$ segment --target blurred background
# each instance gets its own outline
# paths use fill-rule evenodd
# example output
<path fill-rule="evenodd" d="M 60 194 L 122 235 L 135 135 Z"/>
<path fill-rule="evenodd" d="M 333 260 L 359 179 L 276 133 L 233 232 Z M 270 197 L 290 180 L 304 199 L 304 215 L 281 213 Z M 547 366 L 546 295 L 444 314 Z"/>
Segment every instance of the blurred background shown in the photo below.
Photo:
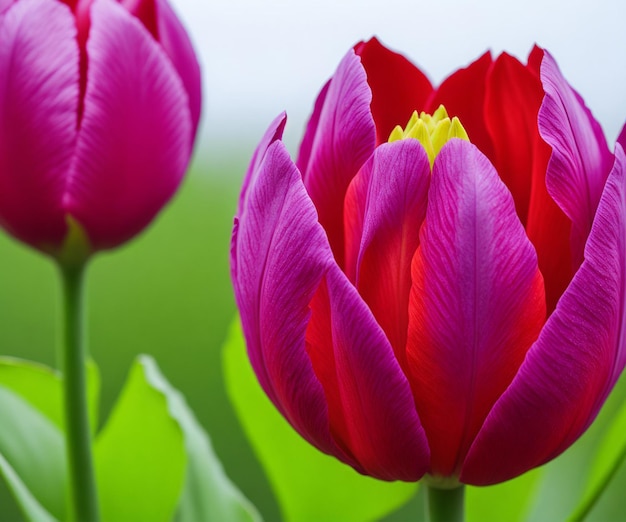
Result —
<path fill-rule="evenodd" d="M 225 1 L 171 0 L 196 45 L 204 75 L 204 113 L 194 161 L 182 190 L 149 229 L 134 242 L 114 252 L 100 255 L 90 267 L 88 280 L 90 349 L 102 373 L 102 419 L 106 417 L 136 353 L 151 353 L 173 385 L 184 392 L 203 425 L 207 428 L 229 475 L 269 520 L 279 520 L 279 512 L 266 480 L 239 427 L 225 393 L 221 368 L 220 347 L 235 309 L 228 273 L 229 238 L 239 185 L 249 157 L 268 123 L 283 109 L 289 116 L 285 142 L 294 154 L 317 92 L 353 43 L 376 35 L 388 46 L 409 56 L 436 83 L 490 49 L 495 53 L 505 50 L 524 60 L 535 42 L 551 51 L 569 82 L 579 91 L 604 128 L 611 147 L 626 117 L 626 1 L 578 0 L 564 1 L 526 0 L 522 2 L 444 0 L 428 1 L 320 0 L 308 3 L 291 0 L 233 0 Z M 3 236 L 0 240 L 0 352 L 54 365 L 60 297 L 52 263 Z M 19 520 L 18 513 L 4 490 L 0 490 L 0 520 Z"/>

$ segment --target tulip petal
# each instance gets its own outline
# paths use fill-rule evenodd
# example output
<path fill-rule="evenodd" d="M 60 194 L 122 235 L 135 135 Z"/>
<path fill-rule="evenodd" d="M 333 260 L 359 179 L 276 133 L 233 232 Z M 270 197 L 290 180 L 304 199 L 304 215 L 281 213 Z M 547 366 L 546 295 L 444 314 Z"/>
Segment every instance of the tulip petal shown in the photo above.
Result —
<path fill-rule="evenodd" d="M 60 3 L 41 0 L 20 0 L 0 16 L 0 123 L 0 220 L 3 227 L 22 240 L 45 250 L 62 241 L 65 234 L 66 226 L 61 204 L 66 177 L 69 171 L 76 138 L 78 97 L 78 51 L 74 21 L 70 9 Z"/>
<path fill-rule="evenodd" d="M 545 52 L 541 67 L 541 78 L 545 93 L 545 97 L 539 113 L 538 122 L 541 136 L 553 149 L 546 176 L 547 189 L 550 194 L 572 222 L 572 257 L 575 270 L 582 261 L 585 242 L 591 228 L 598 203 L 609 172 L 613 163 L 613 157 L 608 148 L 602 130 L 581 98 L 569 85 L 561 73 L 549 52 Z"/>
<path fill-rule="evenodd" d="M 428 157 L 422 145 L 414 138 L 380 145 L 353 180 L 348 190 L 345 206 L 346 230 L 346 273 L 355 285 L 389 340 L 402 368 L 406 368 L 406 346 L 408 322 L 408 307 L 411 284 L 411 261 L 419 243 L 419 231 L 426 212 L 428 186 L 430 182 L 430 166 Z"/>
<path fill-rule="evenodd" d="M 354 457 L 364 472 L 379 479 L 412 481 L 419 480 L 427 470 L 429 459 L 428 443 L 416 412 L 409 384 L 393 354 L 392 347 L 360 296 L 338 267 L 333 263 L 311 305 L 313 311 L 307 334 L 307 349 L 316 373 L 322 384 L 327 398 L 331 430 L 337 443 Z"/>
<path fill-rule="evenodd" d="M 13 4 L 15 0 L 0 0 L 0 15 L 1 15 L 6 11 L 7 11 L 9 7 Z"/>
<path fill-rule="evenodd" d="M 282 138 L 287 119 L 286 113 L 283 112 L 272 121 L 262 138 L 254 152 L 249 166 L 243 181 L 238 206 L 238 216 L 243 211 L 248 191 L 250 185 L 255 183 L 256 178 L 260 172 L 260 167 L 268 148 L 273 142 Z"/>
<path fill-rule="evenodd" d="M 485 99 L 485 120 L 494 148 L 493 164 L 500 176 L 511 192 L 515 201 L 517 213 L 522 223 L 526 225 L 531 189 L 531 178 L 529 174 L 533 169 L 533 152 L 538 135 L 537 116 L 544 94 L 540 80 L 529 70 L 515 58 L 503 52 L 494 62 L 488 74 Z"/>
<path fill-rule="evenodd" d="M 526 226 L 526 231 L 537 252 L 539 267 L 544 279 L 546 298 L 546 306 L 548 314 L 552 313 L 558 301 L 570 282 L 574 274 L 571 247 L 571 234 L 572 224 L 570 220 L 549 194 L 546 185 L 546 169 L 551 154 L 551 150 L 541 137 L 537 136 L 533 153 L 532 178 L 528 218 Z"/>
<path fill-rule="evenodd" d="M 538 112 L 543 100 L 544 93 L 540 79 L 533 69 L 538 68 L 544 52 L 536 46 L 529 57 L 529 64 L 526 68 L 516 59 L 504 53 L 494 62 L 488 76 L 485 109 L 486 124 L 494 145 L 494 166 L 514 197 L 517 212 L 537 252 L 539 267 L 543 275 L 546 291 L 547 310 L 551 312 L 573 276 L 570 248 L 571 221 L 548 194 L 545 180 L 547 166 L 551 151 L 539 134 L 537 123 Z"/>
<path fill-rule="evenodd" d="M 159 41 L 174 65 L 182 81 L 188 96 L 192 125 L 192 141 L 196 133 L 201 113 L 201 75 L 199 63 L 188 35 L 180 21 L 167 1 L 163 0 L 157 0 L 157 18 Z"/>
<path fill-rule="evenodd" d="M 305 185 L 318 212 L 320 222 L 326 231 L 334 254 L 339 264 L 343 266 L 344 247 L 343 228 L 343 217 L 344 199 L 349 183 L 373 151 L 375 146 L 375 128 L 370 109 L 371 94 L 364 69 L 354 51 L 350 51 L 341 62 L 325 93 L 310 151 L 308 162 L 304 165 L 302 161 L 297 161 L 303 175 Z"/>
<path fill-rule="evenodd" d="M 426 76 L 414 65 L 402 55 L 389 50 L 374 37 L 368 41 L 359 43 L 355 47 L 356 53 L 360 56 L 367 75 L 367 80 L 372 92 L 371 110 L 376 124 L 377 144 L 387 142 L 391 132 L 397 124 L 404 128 L 414 110 L 421 111 L 426 110 L 426 103 L 433 91 L 432 85 Z"/>
<path fill-rule="evenodd" d="M 478 147 L 488 158 L 494 160 L 493 145 L 484 120 L 484 104 L 486 88 L 486 80 L 488 72 L 492 64 L 491 54 L 487 52 L 465 68 L 457 71 L 447 78 L 432 95 L 427 104 L 428 110 L 431 114 L 443 103 L 450 117 L 458 117 L 469 136 L 470 141 Z"/>
<path fill-rule="evenodd" d="M 486 157 L 473 145 L 461 140 L 451 140 L 435 159 L 425 221 L 420 234 L 420 246 L 415 256 L 412 269 L 413 285 L 411 296 L 407 354 L 416 405 L 431 448 L 431 474 L 447 476 L 458 474 L 465 455 L 491 407 L 511 382 L 528 349 L 537 337 L 545 319 L 545 303 L 542 278 L 537 266 L 536 254 L 516 214 L 513 198 Z"/>
<path fill-rule="evenodd" d="M 78 139 L 76 155 L 64 203 L 68 212 L 88 230 L 91 242 L 97 249 L 113 247 L 127 240 L 146 226 L 174 193 L 186 169 L 191 147 L 191 121 L 187 97 L 178 75 L 166 55 L 137 19 L 112 0 L 95 0 L 91 10 L 91 25 L 87 47 L 89 66 L 83 117 Z"/>
<path fill-rule="evenodd" d="M 617 140 L 617 142 L 621 144 L 622 148 L 624 148 L 626 151 L 626 126 L 625 124 Z"/>
<path fill-rule="evenodd" d="M 316 99 L 312 113 L 307 124 L 303 138 L 298 152 L 298 156 L 296 161 L 296 165 L 301 172 L 305 172 L 308 166 L 311 156 L 316 138 L 321 113 L 324 106 L 331 80 L 328 80 L 319 93 Z"/>
<path fill-rule="evenodd" d="M 608 178 L 584 252 L 584 261 L 527 356 L 516 377 L 489 414 L 467 457 L 461 476 L 463 482 L 479 485 L 486 485 L 510 479 L 557 456 L 582 434 L 595 417 L 626 363 L 626 159 L 622 147 L 617 145 L 615 165 Z"/>
<path fill-rule="evenodd" d="M 315 210 L 302 183 L 301 176 L 281 141 L 273 141 L 265 151 L 259 153 L 258 171 L 251 176 L 245 205 L 237 218 L 233 243 L 233 283 L 251 363 L 262 387 L 274 404 L 304 438 L 326 453 L 333 454 L 354 465 L 359 465 L 343 455 L 330 436 L 327 407 L 323 389 L 314 372 L 305 348 L 305 332 L 310 316 L 309 304 L 332 260 L 332 256 L 323 230 L 317 220 Z M 266 136 L 274 131 L 275 121 Z"/>

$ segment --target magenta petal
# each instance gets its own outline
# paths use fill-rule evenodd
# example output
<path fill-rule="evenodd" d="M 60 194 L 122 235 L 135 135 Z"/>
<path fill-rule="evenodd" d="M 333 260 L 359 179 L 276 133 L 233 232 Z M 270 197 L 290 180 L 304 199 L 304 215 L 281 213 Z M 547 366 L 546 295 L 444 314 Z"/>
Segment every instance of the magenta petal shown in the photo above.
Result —
<path fill-rule="evenodd" d="M 125 241 L 143 229 L 175 192 L 186 169 L 191 147 L 191 122 L 187 97 L 180 80 L 169 59 L 139 21 L 113 0 L 95 0 L 91 10 L 91 25 L 87 47 L 89 64 L 86 95 L 75 160 L 64 203 L 66 210 L 84 226 L 95 249 L 113 247 Z"/>
<path fill-rule="evenodd" d="M 621 132 L 617 140 L 617 141 L 622 147 L 622 148 L 626 150 L 626 124 L 625 124 L 621 131 Z"/>
<path fill-rule="evenodd" d="M 374 150 L 375 144 L 375 128 L 370 109 L 372 94 L 367 82 L 367 77 L 358 57 L 352 49 L 342 60 L 328 86 L 327 92 L 322 91 L 303 145 L 302 159 L 298 163 L 303 175 L 305 185 L 318 212 L 320 222 L 326 231 L 335 256 L 341 267 L 344 253 L 343 224 L 343 208 L 346 191 L 351 180 Z M 308 155 L 308 160 L 304 166 L 304 160 Z"/>
<path fill-rule="evenodd" d="M 13 4 L 15 0 L 0 0 L 0 15 L 1 15 Z"/>
<path fill-rule="evenodd" d="M 298 156 L 296 161 L 296 165 L 301 172 L 306 172 L 316 138 L 321 113 L 324 106 L 331 80 L 328 80 L 319 93 L 316 99 L 312 113 L 307 124 L 303 138 L 298 152 Z"/>
<path fill-rule="evenodd" d="M 354 283 L 388 337 L 401 366 L 405 368 L 405 356 L 408 321 L 408 305 L 411 286 L 411 261 L 419 243 L 419 231 L 426 212 L 427 196 L 430 179 L 430 164 L 425 150 L 417 140 L 408 139 L 380 145 L 354 179 L 349 187 L 345 202 L 346 258 L 346 274 Z"/>
<path fill-rule="evenodd" d="M 273 142 L 282 138 L 283 133 L 287 120 L 287 115 L 283 112 L 272 121 L 262 138 L 254 152 L 249 166 L 243 180 L 238 206 L 237 214 L 241 214 L 246 199 L 249 186 L 254 183 L 260 172 L 260 166 L 264 158 L 268 148 Z"/>
<path fill-rule="evenodd" d="M 572 256 L 576 267 L 581 263 L 585 242 L 590 230 L 606 179 L 613 163 L 613 156 L 610 152 L 601 128 L 579 95 L 570 86 L 562 75 L 555 61 L 546 50 L 541 67 L 541 78 L 545 92 L 545 96 L 538 117 L 539 129 L 542 137 L 553 149 L 546 176 L 546 182 L 549 193 L 565 213 L 572 221 Z"/>
<path fill-rule="evenodd" d="M 557 456 L 576 440 L 593 420 L 626 363 L 626 341 L 624 330 L 626 321 L 626 164 L 623 149 L 617 144 L 615 165 L 608 178 L 584 252 L 584 261 L 531 349 L 512 384 L 494 406 L 469 453 L 460 479 L 469 484 L 486 485 L 510 479 Z"/>
<path fill-rule="evenodd" d="M 355 289 L 338 267 L 333 263 L 313 304 L 313 316 L 307 334 L 308 350 L 315 370 L 326 392 L 333 436 L 356 460 L 364 472 L 379 479 L 416 481 L 427 471 L 429 461 L 428 443 L 417 414 L 408 381 L 395 358 L 392 348 L 384 333 Z"/>
<path fill-rule="evenodd" d="M 159 41 L 173 63 L 175 68 L 179 74 L 188 96 L 192 123 L 192 142 L 197 129 L 201 110 L 201 77 L 200 68 L 193 48 L 188 35 L 172 8 L 166 0 L 156 0 Z"/>
<path fill-rule="evenodd" d="M 425 222 L 420 233 L 420 246 L 414 258 L 407 355 L 417 409 L 427 434 L 432 454 L 431 474 L 446 476 L 458 474 L 465 455 L 491 407 L 512 380 L 528 349 L 536 338 L 545 319 L 545 301 L 542 278 L 537 265 L 537 256 L 516 213 L 512 196 L 486 157 L 472 144 L 456 139 L 445 146 L 435 160 Z"/>
<path fill-rule="evenodd" d="M 65 234 L 66 225 L 61 203 L 76 138 L 78 95 L 78 51 L 74 21 L 69 9 L 63 4 L 42 0 L 20 0 L 0 17 L 0 126 L 0 223 L 12 234 L 36 247 L 47 250 L 60 244 Z"/>
<path fill-rule="evenodd" d="M 321 450 L 341 457 L 342 453 L 335 445 L 330 434 L 325 396 L 305 349 L 305 333 L 310 316 L 309 303 L 332 261 L 331 253 L 323 230 L 317 221 L 316 213 L 303 185 L 300 174 L 290 158 L 282 142 L 275 140 L 263 154 L 256 172 L 252 175 L 245 204 L 238 215 L 233 243 L 233 283 L 251 363 L 264 390 L 275 405 L 300 434 Z"/>

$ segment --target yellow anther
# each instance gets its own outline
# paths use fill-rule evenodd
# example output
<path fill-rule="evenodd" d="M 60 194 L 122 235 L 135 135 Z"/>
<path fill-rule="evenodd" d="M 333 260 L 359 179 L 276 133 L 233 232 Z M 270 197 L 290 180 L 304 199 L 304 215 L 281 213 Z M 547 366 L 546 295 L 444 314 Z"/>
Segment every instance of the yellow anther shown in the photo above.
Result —
<path fill-rule="evenodd" d="M 447 142 L 453 138 L 459 138 L 469 141 L 469 137 L 457 117 L 450 119 L 444 106 L 440 105 L 438 109 L 431 115 L 424 112 L 418 115 L 417 111 L 414 111 L 405 128 L 396 126 L 391 133 L 388 141 L 391 142 L 409 138 L 417 139 L 422 144 L 426 151 L 432 168 L 433 163 L 436 156 Z"/>

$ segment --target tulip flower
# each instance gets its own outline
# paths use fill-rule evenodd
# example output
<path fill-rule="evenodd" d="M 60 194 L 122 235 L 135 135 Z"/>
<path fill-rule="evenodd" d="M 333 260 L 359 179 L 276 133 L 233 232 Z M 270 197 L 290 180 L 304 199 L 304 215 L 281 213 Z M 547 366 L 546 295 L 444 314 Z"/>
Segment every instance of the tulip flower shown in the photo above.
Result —
<path fill-rule="evenodd" d="M 416 66 L 373 39 L 350 50 L 317 98 L 295 163 L 281 140 L 287 117 L 279 115 L 258 145 L 244 180 L 232 237 L 231 272 L 249 356 L 262 388 L 287 421 L 310 443 L 365 474 L 384 480 L 424 481 L 431 486 L 488 485 L 511 479 L 556 457 L 573 443 L 593 421 L 626 363 L 624 334 L 626 311 L 626 163 L 623 134 L 612 153 L 596 120 L 546 51 L 535 47 L 525 65 L 506 53 L 494 58 L 488 53 L 450 76 L 436 89 Z"/>
<path fill-rule="evenodd" d="M 200 113 L 200 81 L 199 68 L 190 41 L 166 0 L 0 0 L 0 76 L 3 80 L 0 97 L 0 224 L 17 239 L 56 257 L 76 255 L 83 257 L 98 250 L 116 247 L 142 230 L 175 192 L 187 167 Z"/>
<path fill-rule="evenodd" d="M 57 260 L 63 285 L 63 339 L 60 359 L 63 378 L 63 397 L 70 506 L 73 519 L 99 521 L 99 509 L 92 458 L 91 437 L 87 408 L 85 366 L 87 351 L 83 337 L 83 283 L 88 260 L 94 252 L 119 246 L 145 228 L 175 192 L 188 165 L 200 113 L 200 77 L 198 64 L 186 32 L 165 0 L 0 0 L 0 225 L 15 237 Z"/>

